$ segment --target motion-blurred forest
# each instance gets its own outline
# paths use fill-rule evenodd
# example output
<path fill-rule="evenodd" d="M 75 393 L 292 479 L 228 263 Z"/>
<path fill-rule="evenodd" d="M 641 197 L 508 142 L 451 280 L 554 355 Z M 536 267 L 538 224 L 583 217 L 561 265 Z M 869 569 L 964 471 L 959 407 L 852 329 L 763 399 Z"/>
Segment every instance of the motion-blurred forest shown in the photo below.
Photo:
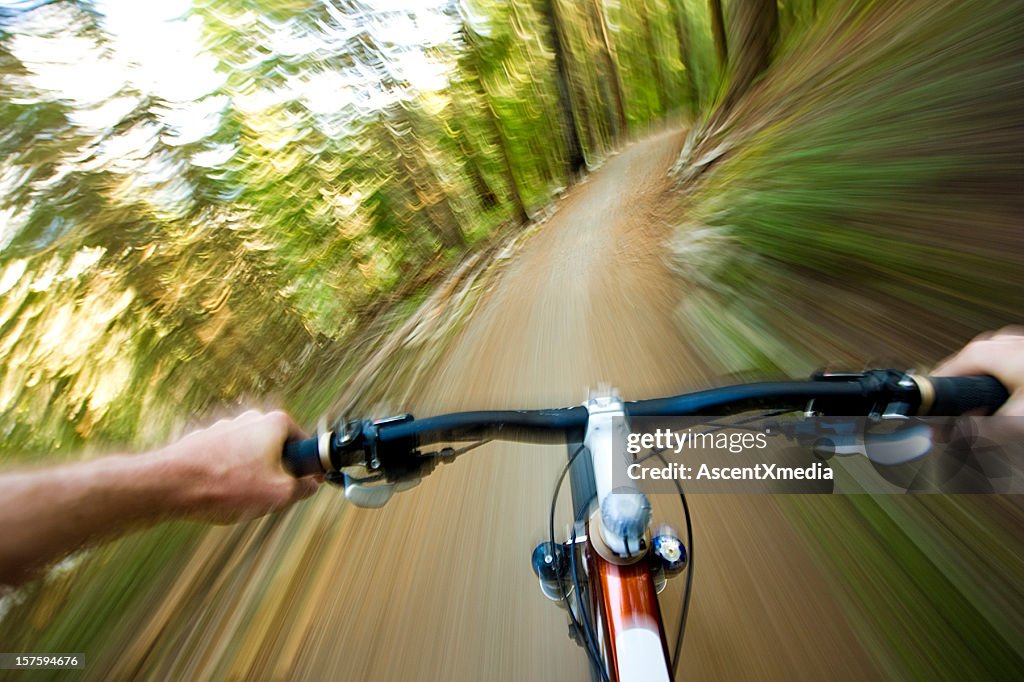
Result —
<path fill-rule="evenodd" d="M 100 2 L 16 2 L 0 10 L 1 233 L 0 398 L 4 450 L 13 453 L 79 445 L 87 439 L 150 441 L 167 431 L 162 406 L 203 407 L 270 392 L 291 393 L 314 364 L 322 373 L 340 365 L 349 341 L 386 310 L 401 314 L 436 278 L 474 248 L 543 214 L 550 200 L 628 138 L 668 119 L 694 124 L 678 168 L 681 222 L 675 249 L 681 269 L 706 291 L 687 300 L 687 316 L 704 336 L 721 336 L 760 365 L 781 366 L 743 335 L 783 348 L 794 341 L 771 329 L 771 305 L 784 296 L 828 322 L 828 306 L 806 298 L 815 281 L 918 311 L 914 322 L 941 325 L 953 339 L 1013 317 L 1020 305 L 1007 290 L 1021 284 L 1021 7 L 1018 3 L 634 0 L 403 3 L 299 0 L 193 3 L 185 20 L 198 29 L 216 87 L 198 97 L 175 101 L 118 51 Z M 113 70 L 124 77 L 59 88 L 62 83 Z M 902 321 L 889 311 L 878 326 L 900 329 Z"/>
<path fill-rule="evenodd" d="M 711 99 L 721 77 L 711 50 L 707 8 L 649 0 L 633 3 L 481 2 L 461 3 L 313 2 L 197 2 L 189 12 L 220 75 L 217 87 L 196 100 L 168 101 L 124 65 L 125 82 L 75 99 L 49 88 L 41 76 L 62 60 L 119 60 L 99 4 L 80 2 L 27 3 L 2 14 L 3 126 L 2 377 L 3 447 L 10 452 L 47 449 L 93 437 L 123 441 L 167 428 L 153 414 L 166 404 L 202 406 L 282 389 L 303 365 L 336 366 L 348 340 L 381 311 L 412 297 L 477 244 L 542 214 L 550 200 L 627 136 L 667 116 L 689 114 Z"/>
<path fill-rule="evenodd" d="M 980 331 L 1020 320 L 1024 280 L 1024 125 L 1024 2 L 988 0 L 342 0 L 194 0 L 183 5 L 181 22 L 196 39 L 197 55 L 184 46 L 176 76 L 159 78 L 125 48 L 126 30 L 109 1 L 28 0 L 0 5 L 0 455 L 7 461 L 161 443 L 182 421 L 268 396 L 312 421 L 377 348 L 462 262 L 546 220 L 557 199 L 631 141 L 666 127 L 688 128 L 666 211 L 675 235 L 663 252 L 687 286 L 675 312 L 714 373 L 792 374 L 806 370 L 808 355 L 845 360 L 885 349 L 900 367 L 937 359 Z M 74 611 L 42 641 L 99 647 L 105 623 L 147 588 L 143 581 L 199 535 L 194 530 L 139 545 L 137 569 L 113 576 L 103 599 L 81 602 L 79 617 L 102 604 L 91 626 L 73 625 Z M 42 626 L 68 594 L 42 595 L 32 613 Z M 1003 649 L 973 661 L 1005 672 L 1017 658 Z"/>

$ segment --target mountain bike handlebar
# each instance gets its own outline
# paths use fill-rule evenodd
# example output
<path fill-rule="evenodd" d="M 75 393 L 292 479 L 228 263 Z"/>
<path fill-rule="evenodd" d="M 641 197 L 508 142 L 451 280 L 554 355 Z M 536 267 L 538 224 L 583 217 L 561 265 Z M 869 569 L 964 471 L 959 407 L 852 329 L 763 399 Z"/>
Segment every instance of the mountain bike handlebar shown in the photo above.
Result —
<path fill-rule="evenodd" d="M 614 453 L 628 441 L 628 418 L 721 417 L 761 410 L 760 419 L 803 410 L 805 416 L 904 420 L 917 416 L 953 416 L 976 410 L 994 411 L 1008 399 L 1008 391 L 993 377 L 928 378 L 891 370 L 874 370 L 853 374 L 817 374 L 811 380 L 741 384 L 658 399 L 624 402 L 614 393 L 593 395 L 584 405 L 562 409 L 462 412 L 415 420 L 412 415 L 343 422 L 314 438 L 284 444 L 284 466 L 295 476 L 324 474 L 327 481 L 344 488 L 346 500 L 360 507 L 381 507 L 396 493 L 414 486 L 438 464 L 491 439 L 544 443 L 568 442 L 569 455 L 552 497 L 547 539 L 532 550 L 531 563 L 543 594 L 567 609 L 571 636 L 586 649 L 595 679 L 672 679 L 678 663 L 693 577 L 693 530 L 684 489 L 676 482 L 685 518 L 685 535 L 664 524 L 653 530 L 650 501 L 640 489 L 615 484 L 615 471 L 626 471 L 626 462 Z M 670 656 L 657 594 L 669 578 L 686 569 L 686 584 L 674 655 Z M 556 540 L 554 520 L 559 492 L 568 473 L 571 486 L 573 521 L 571 536 L 566 541 Z M 776 430 L 804 446 L 819 440 L 808 428 L 837 420 L 783 419 Z M 420 451 L 420 447 L 438 443 L 433 452 Z M 449 444 L 474 441 L 456 450 Z M 745 414 L 740 423 L 752 421 Z"/>
<path fill-rule="evenodd" d="M 734 385 L 669 397 L 624 403 L 628 417 L 724 416 L 761 408 L 800 410 L 831 416 L 955 416 L 976 410 L 996 411 L 1008 398 L 1008 391 L 995 377 L 927 377 L 891 370 L 872 370 L 861 373 L 818 373 L 809 381 L 764 382 Z M 565 442 L 567 437 L 579 436 L 585 431 L 589 412 L 584 406 L 542 410 L 461 412 L 416 420 L 411 415 L 375 420 L 354 420 L 313 438 L 286 442 L 283 455 L 285 468 L 296 477 L 334 472 L 348 466 L 364 466 L 373 471 L 379 471 L 389 480 L 402 480 L 404 476 L 422 472 L 429 456 L 431 467 L 444 452 L 424 456 L 416 450 L 421 445 L 497 439 L 537 443 Z"/>

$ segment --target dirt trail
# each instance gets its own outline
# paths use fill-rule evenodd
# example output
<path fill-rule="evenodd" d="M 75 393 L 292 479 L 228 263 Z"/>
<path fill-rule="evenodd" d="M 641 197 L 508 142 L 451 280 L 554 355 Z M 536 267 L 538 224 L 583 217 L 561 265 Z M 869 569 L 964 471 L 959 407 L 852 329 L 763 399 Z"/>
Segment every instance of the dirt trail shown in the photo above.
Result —
<path fill-rule="evenodd" d="M 380 511 L 347 509 L 322 555 L 333 579 L 321 580 L 298 620 L 302 633 L 289 668 L 278 672 L 295 678 L 480 680 L 585 679 L 585 655 L 567 638 L 565 614 L 541 596 L 529 567 L 529 552 L 545 531 L 551 489 L 565 457 L 564 448 L 494 444 L 445 467 Z M 610 382 L 628 397 L 649 397 L 696 387 L 704 379 L 672 317 L 679 288 L 658 254 L 669 231 L 661 216 L 667 172 L 683 140 L 673 131 L 631 145 L 563 199 L 556 215 L 511 258 L 419 395 L 415 411 L 422 416 L 444 410 L 553 406 L 580 403 L 589 387 Z M 687 677 L 774 678 L 862 677 L 873 673 L 830 590 L 771 498 L 707 496 L 693 500 L 697 547 L 695 595 L 680 671 Z M 664 594 L 666 620 L 674 633 L 681 599 L 681 579 Z M 672 500 L 655 500 L 673 517 Z"/>

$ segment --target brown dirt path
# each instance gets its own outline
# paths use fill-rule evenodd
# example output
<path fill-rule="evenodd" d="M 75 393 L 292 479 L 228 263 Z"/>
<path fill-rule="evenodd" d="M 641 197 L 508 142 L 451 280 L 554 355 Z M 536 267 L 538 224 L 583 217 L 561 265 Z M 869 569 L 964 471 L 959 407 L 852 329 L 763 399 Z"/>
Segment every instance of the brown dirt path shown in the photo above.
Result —
<path fill-rule="evenodd" d="M 529 567 L 529 552 L 545 532 L 551 489 L 565 458 L 564 448 L 493 444 L 440 469 L 415 490 L 399 495 L 382 511 L 347 509 L 318 560 L 333 576 L 319 581 L 298 616 L 293 658 L 276 673 L 296 679 L 428 680 L 530 680 L 587 678 L 584 653 L 567 638 L 565 613 L 542 598 Z M 651 397 L 699 387 L 706 379 L 673 319 L 680 283 L 672 278 L 659 253 L 670 231 L 664 218 L 666 175 L 682 144 L 682 133 L 669 131 L 631 145 L 576 187 L 561 202 L 557 214 L 509 261 L 419 395 L 414 411 L 421 416 L 446 410 L 569 405 L 581 402 L 588 387 L 611 383 L 627 398 Z M 877 676 L 843 614 L 832 591 L 771 497 L 702 496 L 693 500 L 697 561 L 693 604 L 679 677 L 727 679 L 860 678 Z M 678 579 L 662 597 L 670 633 L 676 628 L 682 584 Z M 671 500 L 655 500 L 673 520 L 678 513 Z"/>

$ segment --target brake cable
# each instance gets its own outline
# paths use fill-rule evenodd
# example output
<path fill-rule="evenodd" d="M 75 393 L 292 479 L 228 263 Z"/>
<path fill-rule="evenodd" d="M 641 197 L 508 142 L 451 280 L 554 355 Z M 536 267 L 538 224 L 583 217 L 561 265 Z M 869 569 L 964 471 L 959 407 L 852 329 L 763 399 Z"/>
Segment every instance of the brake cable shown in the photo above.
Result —
<path fill-rule="evenodd" d="M 569 602 L 568 593 L 561 573 L 557 574 L 560 595 L 566 603 L 571 625 L 579 632 L 583 632 L 585 640 L 584 646 L 592 663 L 599 669 L 603 682 L 610 682 L 609 675 L 605 669 L 598 652 L 589 627 L 584 628 L 577 619 Z M 566 474 L 575 460 L 586 448 L 582 443 L 568 459 L 560 474 L 554 490 L 549 517 L 549 541 L 553 549 L 556 550 L 561 545 L 555 544 L 554 521 L 558 497 Z M 577 599 L 577 606 L 584 618 L 583 610 L 585 606 L 575 583 L 576 576 L 574 574 L 574 587 Z M 571 558 L 574 562 L 576 549 L 573 541 Z"/>
<path fill-rule="evenodd" d="M 586 513 L 586 508 L 584 508 L 574 522 L 572 529 L 570 543 L 570 562 L 574 588 L 576 595 L 577 604 L 580 611 L 587 639 L 591 642 L 596 650 L 596 644 L 593 643 L 596 638 L 596 634 L 591 623 L 591 618 L 588 616 L 586 606 L 581 593 L 576 563 L 576 527 L 579 522 Z M 601 662 L 597 661 L 603 679 L 608 680 L 608 675 Z"/>
<path fill-rule="evenodd" d="M 692 517 L 687 498 L 681 484 L 678 479 L 673 479 L 683 509 L 686 531 L 686 549 L 687 555 L 686 578 L 684 586 L 684 600 L 671 663 L 674 675 L 680 657 L 691 600 L 694 568 L 693 539 Z M 789 409 L 763 412 L 737 421 L 731 424 L 717 423 L 712 422 L 709 426 L 714 426 L 701 433 L 709 433 L 726 428 L 733 428 L 746 425 L 793 411 Z M 647 456 L 637 461 L 643 462 L 656 456 L 664 465 L 669 466 L 663 454 L 663 449 L 655 449 L 651 448 Z"/>

